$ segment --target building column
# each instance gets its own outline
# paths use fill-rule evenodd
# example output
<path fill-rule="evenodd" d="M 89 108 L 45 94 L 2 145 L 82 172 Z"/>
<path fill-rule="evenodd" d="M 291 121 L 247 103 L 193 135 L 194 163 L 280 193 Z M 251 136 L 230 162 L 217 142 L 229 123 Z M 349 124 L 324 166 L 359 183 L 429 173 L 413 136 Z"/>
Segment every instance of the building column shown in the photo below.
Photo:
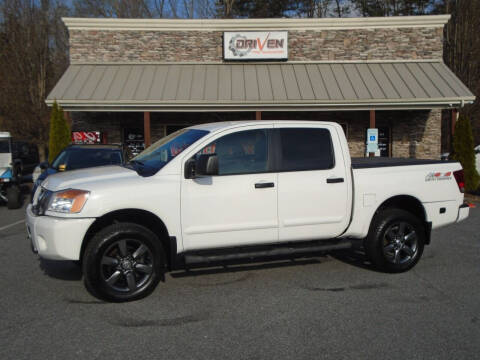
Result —
<path fill-rule="evenodd" d="M 370 117 L 369 128 L 376 128 L 376 115 L 375 110 L 370 110 Z M 374 157 L 375 155 L 375 153 L 371 152 L 369 153 L 369 157 Z"/>
<path fill-rule="evenodd" d="M 262 120 L 262 112 L 260 111 L 256 111 L 255 116 L 256 114 L 256 120 Z"/>
<path fill-rule="evenodd" d="M 458 109 L 452 109 L 451 112 L 451 123 L 450 142 L 450 152 L 453 152 L 453 141 L 455 130 L 456 123 L 458 118 Z"/>
<path fill-rule="evenodd" d="M 151 144 L 151 135 L 150 116 L 150 112 L 144 112 L 144 134 L 145 148 L 149 147 Z"/>
<path fill-rule="evenodd" d="M 72 124 L 72 120 L 70 114 L 70 112 L 64 110 L 63 112 L 65 120 L 66 120 L 71 130 Z"/>

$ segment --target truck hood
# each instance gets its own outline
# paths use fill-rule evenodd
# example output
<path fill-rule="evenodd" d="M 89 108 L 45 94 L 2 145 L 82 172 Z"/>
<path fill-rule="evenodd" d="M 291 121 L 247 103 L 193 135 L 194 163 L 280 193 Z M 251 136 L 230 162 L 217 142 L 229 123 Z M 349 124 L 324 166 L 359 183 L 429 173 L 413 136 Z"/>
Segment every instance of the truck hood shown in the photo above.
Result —
<path fill-rule="evenodd" d="M 136 171 L 117 165 L 112 166 L 104 166 L 56 173 L 56 174 L 48 176 L 46 180 L 42 184 L 43 187 L 51 191 L 55 191 L 72 188 L 90 190 L 93 183 L 98 184 L 107 182 L 110 183 L 115 180 L 131 178 L 138 178 L 139 176 Z"/>

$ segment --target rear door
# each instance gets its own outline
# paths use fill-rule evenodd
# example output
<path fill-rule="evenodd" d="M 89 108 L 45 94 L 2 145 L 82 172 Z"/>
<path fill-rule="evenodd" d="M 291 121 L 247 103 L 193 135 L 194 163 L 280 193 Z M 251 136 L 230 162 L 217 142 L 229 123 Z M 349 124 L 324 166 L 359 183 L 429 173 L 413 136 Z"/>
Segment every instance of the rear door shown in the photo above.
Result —
<path fill-rule="evenodd" d="M 339 137 L 335 127 L 327 125 L 321 127 L 310 125 L 281 124 L 275 126 L 275 144 L 278 161 L 278 201 L 279 223 L 279 241 L 286 241 L 333 238 L 341 234 L 347 227 L 349 220 L 349 195 L 347 172 L 342 152 L 335 149 L 341 149 Z"/>

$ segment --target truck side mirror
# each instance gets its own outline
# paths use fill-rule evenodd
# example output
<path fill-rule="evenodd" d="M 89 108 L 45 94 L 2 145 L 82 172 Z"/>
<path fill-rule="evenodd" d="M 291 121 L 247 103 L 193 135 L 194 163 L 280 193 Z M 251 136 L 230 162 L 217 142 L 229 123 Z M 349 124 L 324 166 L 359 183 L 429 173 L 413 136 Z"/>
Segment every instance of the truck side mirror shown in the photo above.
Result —
<path fill-rule="evenodd" d="M 215 154 L 202 154 L 197 157 L 195 167 L 196 175 L 205 176 L 209 176 L 218 175 L 218 156 Z"/>
<path fill-rule="evenodd" d="M 191 158 L 185 163 L 184 174 L 185 179 L 194 179 L 195 177 L 195 168 L 196 162 L 194 158 Z"/>

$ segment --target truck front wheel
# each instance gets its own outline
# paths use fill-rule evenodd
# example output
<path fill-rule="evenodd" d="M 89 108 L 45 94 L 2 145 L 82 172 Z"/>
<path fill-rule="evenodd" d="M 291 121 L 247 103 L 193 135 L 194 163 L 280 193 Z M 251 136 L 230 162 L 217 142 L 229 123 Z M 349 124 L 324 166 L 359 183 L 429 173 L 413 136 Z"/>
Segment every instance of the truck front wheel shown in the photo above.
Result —
<path fill-rule="evenodd" d="M 376 215 L 365 242 L 365 251 L 367 256 L 376 268 L 383 271 L 396 273 L 406 271 L 414 267 L 421 257 L 423 252 L 425 241 L 425 231 L 424 226 L 418 218 L 409 212 L 399 209 L 387 209 Z"/>
<path fill-rule="evenodd" d="M 117 223 L 106 227 L 94 236 L 86 247 L 82 262 L 85 285 L 93 295 L 105 300 L 119 302 L 135 300 L 145 297 L 152 292 L 163 277 L 165 269 L 165 256 L 161 242 L 155 234 L 145 227 L 132 223 Z"/>
<path fill-rule="evenodd" d="M 22 198 L 21 189 L 16 185 L 12 185 L 7 188 L 6 193 L 7 201 L 7 205 L 8 209 L 17 209 L 21 207 L 22 205 Z"/>

